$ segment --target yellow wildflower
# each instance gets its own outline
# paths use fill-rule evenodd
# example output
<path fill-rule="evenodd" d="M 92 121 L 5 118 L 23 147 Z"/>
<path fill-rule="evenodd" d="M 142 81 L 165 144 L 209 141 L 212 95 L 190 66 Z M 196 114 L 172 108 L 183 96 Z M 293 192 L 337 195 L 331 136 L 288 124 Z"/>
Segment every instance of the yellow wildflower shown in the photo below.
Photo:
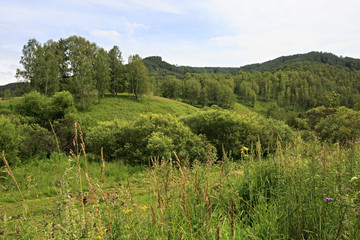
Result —
<path fill-rule="evenodd" d="M 146 211 L 148 207 L 145 205 L 143 207 L 139 207 L 144 211 Z"/>
<path fill-rule="evenodd" d="M 123 209 L 125 210 L 121 210 L 125 215 L 133 211 L 131 210 L 133 209 Z"/>

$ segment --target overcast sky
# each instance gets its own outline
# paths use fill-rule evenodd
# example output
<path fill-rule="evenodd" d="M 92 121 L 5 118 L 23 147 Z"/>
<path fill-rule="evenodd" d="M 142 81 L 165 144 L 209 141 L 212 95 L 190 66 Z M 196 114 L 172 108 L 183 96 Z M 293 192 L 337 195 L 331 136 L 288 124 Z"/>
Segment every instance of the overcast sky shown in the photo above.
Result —
<path fill-rule="evenodd" d="M 117 45 L 123 53 L 125 60 L 131 54 L 138 54 L 142 57 L 153 56 L 162 56 L 164 60 L 172 64 L 196 66 L 218 66 L 239 67 L 247 64 L 263 62 L 280 56 L 315 51 L 329 52 L 339 55 L 360 58 L 360 0 L 204 0 L 65 0 L 0 0 L 0 86 L 17 80 L 14 76 L 19 64 L 22 49 L 29 39 L 34 38 L 43 43 L 50 39 L 57 40 L 74 35 L 81 36 L 107 50 Z"/>

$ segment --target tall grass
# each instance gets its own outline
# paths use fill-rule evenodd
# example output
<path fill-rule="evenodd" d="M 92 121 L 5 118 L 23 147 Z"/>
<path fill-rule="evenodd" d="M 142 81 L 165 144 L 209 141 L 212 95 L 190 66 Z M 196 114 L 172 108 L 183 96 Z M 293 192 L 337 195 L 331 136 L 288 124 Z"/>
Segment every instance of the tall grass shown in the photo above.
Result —
<path fill-rule="evenodd" d="M 345 147 L 337 144 L 331 145 L 314 141 L 305 143 L 299 136 L 292 145 L 284 146 L 279 139 L 277 146 L 277 152 L 264 158 L 259 154 L 250 155 L 238 163 L 225 155 L 220 163 L 192 163 L 187 159 L 179 159 L 175 153 L 168 159 L 153 158 L 151 167 L 133 177 L 122 176 L 119 183 L 112 183 L 114 179 L 111 167 L 106 168 L 104 159 L 97 164 L 99 176 L 87 169 L 85 143 L 74 141 L 75 154 L 73 158 L 63 158 L 67 165 L 63 173 L 56 199 L 57 206 L 49 216 L 35 216 L 33 221 L 27 221 L 24 215 L 15 220 L 5 212 L 0 213 L 0 230 L 10 239 L 19 237 L 31 239 L 37 238 L 36 233 L 30 230 L 37 226 L 39 238 L 72 239 L 82 238 L 93 239 L 360 239 L 360 175 L 360 143 L 350 143 Z M 131 170 L 129 167 L 119 164 L 119 168 Z M 261 152 L 261 147 L 258 143 L 256 151 Z M 81 144 L 77 152 L 77 144 Z M 85 183 L 80 182 L 84 177 Z M 72 184 L 74 181 L 81 185 Z M 123 171 L 122 175 L 129 174 Z"/>

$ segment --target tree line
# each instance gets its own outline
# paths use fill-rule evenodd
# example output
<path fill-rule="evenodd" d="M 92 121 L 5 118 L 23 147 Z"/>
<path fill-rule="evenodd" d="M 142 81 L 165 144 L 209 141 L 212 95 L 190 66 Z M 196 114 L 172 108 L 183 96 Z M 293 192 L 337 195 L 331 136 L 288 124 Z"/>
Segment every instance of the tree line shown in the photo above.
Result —
<path fill-rule="evenodd" d="M 118 46 L 114 46 L 109 52 L 82 37 L 76 36 L 71 37 L 57 41 L 50 40 L 43 44 L 34 39 L 30 39 L 23 48 L 22 55 L 20 61 L 24 69 L 17 69 L 16 76 L 18 79 L 30 82 L 31 89 L 50 96 L 59 91 L 70 91 L 83 110 L 87 106 L 93 95 L 97 93 L 99 100 L 108 90 L 114 95 L 120 92 L 128 92 L 133 94 L 138 99 L 147 91 L 148 83 L 148 73 L 139 55 L 129 55 L 128 64 L 124 64 L 122 54 Z"/>
<path fill-rule="evenodd" d="M 155 95 L 181 100 L 196 106 L 207 106 L 216 105 L 226 108 L 231 107 L 234 102 L 239 101 L 244 104 L 254 106 L 257 100 L 276 102 L 279 107 L 285 107 L 297 111 L 302 111 L 323 105 L 329 107 L 344 106 L 358 109 L 360 97 L 360 71 L 339 65 L 335 65 L 333 55 L 310 53 L 306 55 L 296 55 L 285 58 L 290 59 L 288 64 L 284 63 L 281 68 L 275 71 L 255 71 L 249 72 L 239 71 L 235 74 L 227 73 L 186 73 L 185 68 L 180 68 L 165 62 L 159 57 L 153 57 L 147 58 L 143 61 L 139 55 L 131 55 L 125 65 L 119 46 L 115 46 L 108 51 L 79 36 L 73 36 L 56 42 L 51 40 L 42 44 L 31 38 L 24 47 L 20 62 L 23 66 L 22 70 L 17 70 L 16 77 L 30 82 L 31 89 L 50 96 L 59 91 L 69 91 L 82 110 L 88 105 L 93 95 L 97 94 L 99 100 L 108 92 L 115 96 L 119 93 L 125 92 L 132 93 L 139 101 L 143 93 L 151 92 Z M 323 61 L 299 61 L 299 56 L 306 59 L 310 57 L 317 58 L 322 57 Z M 279 57 L 275 62 L 282 61 Z"/>

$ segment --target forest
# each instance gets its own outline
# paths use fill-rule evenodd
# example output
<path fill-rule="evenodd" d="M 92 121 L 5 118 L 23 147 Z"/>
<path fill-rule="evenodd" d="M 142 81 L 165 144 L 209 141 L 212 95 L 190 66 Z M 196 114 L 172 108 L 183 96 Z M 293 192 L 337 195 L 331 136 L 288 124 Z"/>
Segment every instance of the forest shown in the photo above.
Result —
<path fill-rule="evenodd" d="M 195 67 L 171 65 L 158 56 L 142 58 L 137 54 L 130 55 L 126 64 L 119 46 L 114 46 L 108 51 L 78 35 L 43 44 L 32 38 L 24 45 L 20 62 L 23 67 L 15 72 L 19 82 L 0 87 L 0 147 L 3 154 L 0 163 L 0 238 L 23 239 L 240 239 L 360 239 L 360 194 L 359 190 L 360 152 L 360 60 L 321 52 L 284 56 L 267 62 L 239 67 Z"/>

